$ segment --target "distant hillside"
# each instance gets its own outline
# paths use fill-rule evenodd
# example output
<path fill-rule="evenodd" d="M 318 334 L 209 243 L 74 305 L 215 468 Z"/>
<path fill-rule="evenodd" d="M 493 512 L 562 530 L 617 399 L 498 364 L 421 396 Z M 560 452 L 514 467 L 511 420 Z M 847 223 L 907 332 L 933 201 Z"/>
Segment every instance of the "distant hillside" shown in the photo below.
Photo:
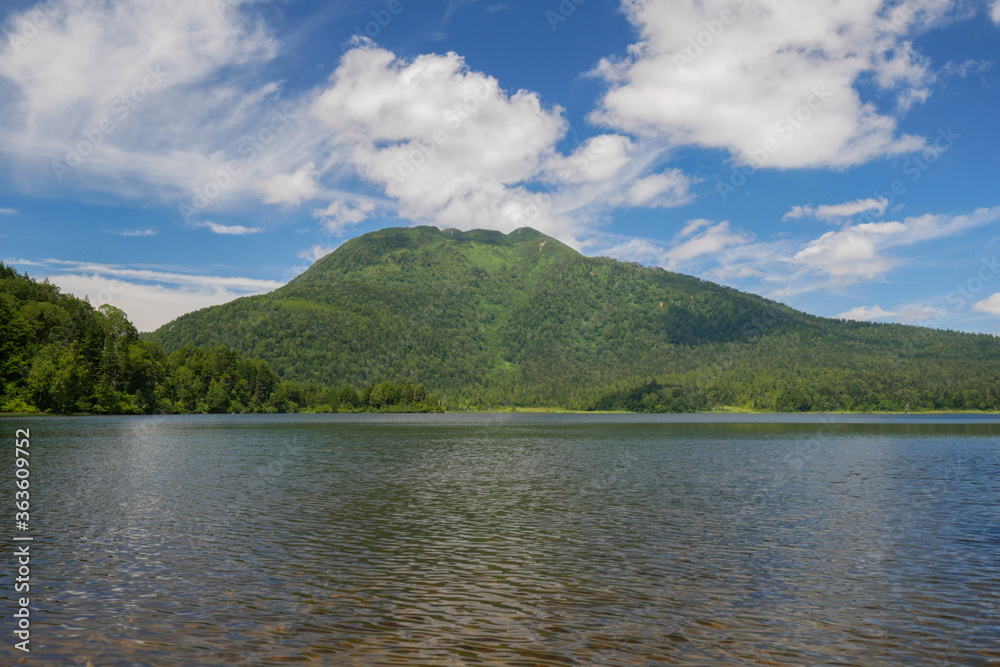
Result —
<path fill-rule="evenodd" d="M 441 410 L 436 399 L 422 384 L 384 382 L 363 387 L 360 393 L 351 387 L 334 388 L 312 383 L 303 385 L 289 380 L 281 381 L 268 364 L 257 358 L 249 359 L 219 345 L 207 350 L 185 346 L 167 355 L 153 342 L 140 340 L 137 331 L 122 311 L 107 304 L 95 309 L 88 302 L 60 292 L 54 285 L 35 281 L 0 263 L 0 412 L 26 413 L 31 412 L 121 414 L 204 412 L 218 413 L 237 412 L 340 411 L 421 412 Z"/>
<path fill-rule="evenodd" d="M 1000 392 L 1000 339 L 898 325 L 846 322 L 811 316 L 766 299 L 676 273 L 605 258 L 587 258 L 556 240 L 525 227 L 510 234 L 481 230 L 466 232 L 419 227 L 381 230 L 350 240 L 285 286 L 269 294 L 245 298 L 183 316 L 147 336 L 169 351 L 188 345 L 222 345 L 268 361 L 283 378 L 355 386 L 420 379 L 446 399 L 450 407 L 559 406 L 588 409 L 693 410 L 721 405 L 774 410 L 996 409 Z"/>

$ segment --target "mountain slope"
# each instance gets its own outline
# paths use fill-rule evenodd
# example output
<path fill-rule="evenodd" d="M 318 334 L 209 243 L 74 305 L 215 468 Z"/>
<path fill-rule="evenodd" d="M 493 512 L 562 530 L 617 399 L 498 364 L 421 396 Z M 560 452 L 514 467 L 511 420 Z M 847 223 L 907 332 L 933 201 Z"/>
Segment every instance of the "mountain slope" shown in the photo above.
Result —
<path fill-rule="evenodd" d="M 466 232 L 421 227 L 380 230 L 349 241 L 278 291 L 187 314 L 147 336 L 170 350 L 186 345 L 224 345 L 269 361 L 284 378 L 359 386 L 383 380 L 396 381 L 418 378 L 451 402 L 481 405 L 552 405 L 644 409 L 696 409 L 721 404 L 770 409 L 882 409 L 911 407 L 993 407 L 1000 392 L 1000 342 L 996 338 L 891 325 L 842 322 L 807 315 L 772 301 L 679 274 L 603 258 L 589 258 L 527 227 L 507 235 L 485 230 Z"/>

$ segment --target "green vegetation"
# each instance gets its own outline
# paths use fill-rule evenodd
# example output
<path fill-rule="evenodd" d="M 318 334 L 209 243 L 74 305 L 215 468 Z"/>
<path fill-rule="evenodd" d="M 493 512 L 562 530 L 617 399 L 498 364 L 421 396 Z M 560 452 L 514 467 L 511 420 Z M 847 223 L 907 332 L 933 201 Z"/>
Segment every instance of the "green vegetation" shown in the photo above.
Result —
<path fill-rule="evenodd" d="M 155 342 L 143 341 L 121 310 L 105 305 L 95 310 L 89 303 L 64 294 L 48 283 L 37 283 L 0 263 L 0 412 L 30 412 L 124 414 L 171 413 L 191 412 L 224 413 L 233 412 L 438 411 L 442 408 L 422 384 L 381 382 L 357 391 L 349 385 L 338 390 L 312 382 L 283 381 L 268 363 L 258 358 L 246 358 L 222 346 L 203 349 L 186 346 L 167 355 Z"/>
<path fill-rule="evenodd" d="M 581 410 L 696 411 L 728 406 L 746 410 L 809 411 L 997 410 L 1000 405 L 1000 338 L 899 325 L 846 322 L 811 316 L 766 299 L 679 274 L 610 259 L 587 257 L 527 227 L 507 235 L 485 229 L 468 232 L 421 227 L 381 230 L 349 241 L 281 289 L 186 315 L 143 337 L 173 351 L 192 345 L 211 347 L 219 345 L 268 361 L 283 381 L 367 386 L 386 381 L 399 385 L 420 378 L 434 387 L 448 408 L 558 407 Z"/>

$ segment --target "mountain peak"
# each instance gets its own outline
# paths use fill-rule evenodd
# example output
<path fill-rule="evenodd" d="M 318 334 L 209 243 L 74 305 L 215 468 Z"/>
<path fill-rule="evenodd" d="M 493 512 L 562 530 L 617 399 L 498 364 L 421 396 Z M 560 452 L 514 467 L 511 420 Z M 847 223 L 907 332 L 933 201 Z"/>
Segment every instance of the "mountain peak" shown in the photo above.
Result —
<path fill-rule="evenodd" d="M 388 266 L 408 265 L 431 266 L 475 266 L 490 271 L 501 265 L 533 265 L 541 261 L 548 262 L 582 256 L 576 251 L 557 240 L 529 227 L 523 227 L 506 234 L 496 230 L 478 229 L 464 231 L 453 228 L 442 229 L 431 226 L 385 228 L 364 234 L 348 241 L 321 259 L 288 285 L 294 285 L 313 280 L 320 276 L 325 280 L 330 272 L 357 276 L 357 272 L 374 268 L 378 274 Z"/>
<path fill-rule="evenodd" d="M 923 375 L 929 363 L 941 377 L 967 377 L 961 367 L 997 369 L 997 339 L 986 342 L 935 331 L 897 368 L 901 346 L 916 335 L 910 328 L 826 321 L 766 299 L 684 275 L 604 258 L 586 257 L 553 238 L 527 227 L 507 233 L 481 229 L 465 231 L 426 226 L 383 229 L 349 240 L 291 282 L 270 294 L 244 298 L 182 317 L 149 336 L 172 351 L 186 344 L 225 345 L 268 360 L 283 377 L 360 386 L 384 380 L 398 382 L 418 378 L 443 396 L 470 398 L 483 404 L 618 405 L 644 410 L 643 395 L 656 394 L 648 408 L 698 409 L 718 403 L 771 409 L 846 408 L 861 405 L 890 409 L 887 403 L 850 393 L 855 383 L 892 374 L 899 390 L 890 403 L 899 409 L 920 397 L 909 388 L 927 386 Z M 637 395 L 600 403 L 602 394 L 629 391 L 636 387 Z M 817 377 L 828 392 L 820 394 Z M 959 348 L 964 356 L 947 356 Z"/>

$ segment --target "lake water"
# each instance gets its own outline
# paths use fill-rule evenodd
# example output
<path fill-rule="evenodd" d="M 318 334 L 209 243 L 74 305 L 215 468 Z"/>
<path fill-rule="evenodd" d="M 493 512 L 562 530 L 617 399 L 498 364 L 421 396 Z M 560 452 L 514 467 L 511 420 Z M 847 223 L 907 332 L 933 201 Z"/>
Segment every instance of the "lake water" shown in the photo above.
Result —
<path fill-rule="evenodd" d="M 32 653 L 13 650 L 13 451 L 3 452 L 4 557 L 2 663 L 33 665 L 609 665 L 1000 664 L 1000 421 L 997 417 L 691 416 L 447 415 L 201 416 L 126 418 L 0 418 L 5 443 L 13 444 L 14 428 L 31 428 Z"/>

